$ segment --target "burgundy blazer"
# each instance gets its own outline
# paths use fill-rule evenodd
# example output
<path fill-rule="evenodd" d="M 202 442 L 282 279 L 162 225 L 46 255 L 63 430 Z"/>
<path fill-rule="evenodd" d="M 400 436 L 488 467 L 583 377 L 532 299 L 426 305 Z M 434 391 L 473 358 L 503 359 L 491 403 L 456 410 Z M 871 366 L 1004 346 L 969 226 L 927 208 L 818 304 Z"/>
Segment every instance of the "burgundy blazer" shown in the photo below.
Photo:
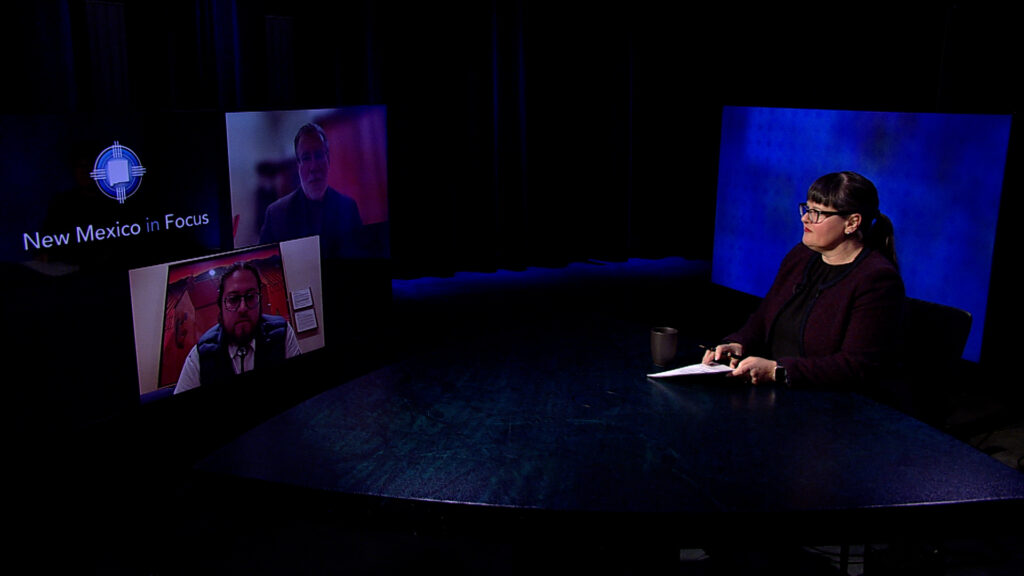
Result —
<path fill-rule="evenodd" d="M 786 368 L 790 385 L 794 387 L 818 387 L 873 392 L 898 368 L 903 330 L 904 285 L 897 268 L 880 253 L 865 248 L 843 275 L 820 287 L 801 328 L 800 356 L 774 359 Z M 742 344 L 746 356 L 766 355 L 768 334 L 780 310 L 793 295 L 804 288 L 805 277 L 811 258 L 820 258 L 820 254 L 799 243 L 784 258 L 771 288 L 744 326 L 723 340 Z"/>

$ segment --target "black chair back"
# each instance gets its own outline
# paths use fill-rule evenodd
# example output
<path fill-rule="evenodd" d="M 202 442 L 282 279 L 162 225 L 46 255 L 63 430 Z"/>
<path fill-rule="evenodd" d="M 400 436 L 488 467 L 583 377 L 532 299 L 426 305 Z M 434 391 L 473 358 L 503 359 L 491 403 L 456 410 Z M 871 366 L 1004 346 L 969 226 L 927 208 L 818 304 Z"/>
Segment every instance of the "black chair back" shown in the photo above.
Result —
<path fill-rule="evenodd" d="M 932 424 L 942 425 L 951 408 L 950 404 L 955 385 L 960 382 L 964 361 L 962 357 L 971 328 L 973 319 L 970 312 L 955 307 L 908 297 L 904 313 L 904 348 L 909 351 L 917 351 L 906 358 L 906 373 L 912 397 L 915 416 Z"/>
<path fill-rule="evenodd" d="M 950 306 L 908 297 L 906 301 L 905 318 L 906 344 L 913 349 L 926 350 L 928 354 L 942 361 L 956 361 L 962 357 L 971 328 L 973 319 L 970 312 Z"/>

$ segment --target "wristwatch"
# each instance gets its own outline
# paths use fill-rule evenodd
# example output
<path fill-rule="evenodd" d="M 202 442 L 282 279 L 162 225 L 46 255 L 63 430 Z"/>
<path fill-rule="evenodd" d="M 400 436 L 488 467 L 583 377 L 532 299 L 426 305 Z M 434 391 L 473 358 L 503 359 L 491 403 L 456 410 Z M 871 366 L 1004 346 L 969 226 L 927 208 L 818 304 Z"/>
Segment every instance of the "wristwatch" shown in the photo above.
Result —
<path fill-rule="evenodd" d="M 775 368 L 774 379 L 777 384 L 781 384 L 788 385 L 788 378 L 787 373 L 785 367 L 778 363 Z"/>

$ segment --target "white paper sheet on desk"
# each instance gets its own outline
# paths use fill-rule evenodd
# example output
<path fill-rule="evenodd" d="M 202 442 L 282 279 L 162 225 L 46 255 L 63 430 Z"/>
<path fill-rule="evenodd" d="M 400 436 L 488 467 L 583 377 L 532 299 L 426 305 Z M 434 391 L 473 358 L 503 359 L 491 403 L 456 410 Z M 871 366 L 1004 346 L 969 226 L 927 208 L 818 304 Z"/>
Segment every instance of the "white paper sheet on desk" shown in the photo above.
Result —
<path fill-rule="evenodd" d="M 659 378 L 681 376 L 711 374 L 732 372 L 733 368 L 728 365 L 715 363 L 709 364 L 698 363 L 679 368 L 657 373 L 648 374 L 647 376 L 653 378 Z"/>

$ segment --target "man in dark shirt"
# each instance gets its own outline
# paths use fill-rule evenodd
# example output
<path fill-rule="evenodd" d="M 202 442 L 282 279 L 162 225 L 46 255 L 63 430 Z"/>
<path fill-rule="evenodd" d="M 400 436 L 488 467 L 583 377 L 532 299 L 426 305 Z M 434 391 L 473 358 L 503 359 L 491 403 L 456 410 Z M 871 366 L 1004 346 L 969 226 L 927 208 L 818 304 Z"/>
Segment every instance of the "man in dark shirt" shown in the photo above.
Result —
<path fill-rule="evenodd" d="M 330 153 L 326 135 L 320 126 L 311 123 L 302 126 L 295 137 L 294 144 L 300 182 L 300 188 L 268 205 L 260 235 L 260 243 L 271 243 L 316 235 L 320 236 L 321 256 L 331 258 L 357 258 L 366 256 L 363 244 L 363 226 L 357 203 L 328 185 L 328 175 L 330 164 Z"/>

